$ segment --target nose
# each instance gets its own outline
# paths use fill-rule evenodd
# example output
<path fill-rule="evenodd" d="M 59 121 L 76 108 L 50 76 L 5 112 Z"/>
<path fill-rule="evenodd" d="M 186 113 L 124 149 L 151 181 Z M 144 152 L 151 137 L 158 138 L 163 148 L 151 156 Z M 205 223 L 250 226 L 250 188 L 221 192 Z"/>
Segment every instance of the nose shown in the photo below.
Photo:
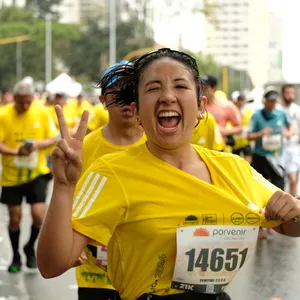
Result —
<path fill-rule="evenodd" d="M 176 102 L 177 100 L 176 96 L 174 92 L 171 88 L 166 88 L 164 89 L 163 89 L 162 93 L 159 98 L 159 101 L 165 103 L 169 104 L 172 103 Z"/>

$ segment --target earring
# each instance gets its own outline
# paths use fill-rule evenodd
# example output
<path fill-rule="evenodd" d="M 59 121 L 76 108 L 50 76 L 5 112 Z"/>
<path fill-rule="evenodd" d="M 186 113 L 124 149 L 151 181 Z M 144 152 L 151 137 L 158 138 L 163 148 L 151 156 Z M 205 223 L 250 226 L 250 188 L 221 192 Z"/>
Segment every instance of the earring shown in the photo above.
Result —
<path fill-rule="evenodd" d="M 200 121 L 201 120 L 205 117 L 204 116 L 202 113 L 200 113 L 197 119 Z"/>
<path fill-rule="evenodd" d="M 104 110 L 107 110 L 107 107 L 105 102 L 104 101 L 103 106 Z"/>

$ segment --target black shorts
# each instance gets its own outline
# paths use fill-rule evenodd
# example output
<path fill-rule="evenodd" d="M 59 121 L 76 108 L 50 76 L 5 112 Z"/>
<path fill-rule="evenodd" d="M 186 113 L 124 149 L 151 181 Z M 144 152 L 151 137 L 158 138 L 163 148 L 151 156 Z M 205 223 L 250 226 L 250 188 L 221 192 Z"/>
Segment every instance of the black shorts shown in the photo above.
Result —
<path fill-rule="evenodd" d="M 266 157 L 258 155 L 259 154 L 254 154 L 253 157 L 252 163 L 252 167 L 266 179 L 272 183 L 272 184 L 281 189 L 284 190 L 285 183 L 285 179 L 274 171 L 274 169 L 266 158 Z"/>
<path fill-rule="evenodd" d="M 1 203 L 6 204 L 10 206 L 17 206 L 21 205 L 24 196 L 26 198 L 26 202 L 30 204 L 38 203 L 42 203 L 46 201 L 46 197 L 47 185 L 50 179 L 49 174 L 48 174 L 37 177 L 32 181 L 27 183 L 16 186 L 12 186 L 2 187 L 2 191 L 0 201 Z"/>
<path fill-rule="evenodd" d="M 232 150 L 232 153 L 237 155 L 241 156 L 241 154 L 244 156 L 252 156 L 252 149 L 250 145 L 247 146 L 239 149 Z"/>
<path fill-rule="evenodd" d="M 120 300 L 120 298 L 118 294 L 115 290 L 98 288 L 85 288 L 79 287 L 78 290 L 78 300 L 103 300 Z"/>

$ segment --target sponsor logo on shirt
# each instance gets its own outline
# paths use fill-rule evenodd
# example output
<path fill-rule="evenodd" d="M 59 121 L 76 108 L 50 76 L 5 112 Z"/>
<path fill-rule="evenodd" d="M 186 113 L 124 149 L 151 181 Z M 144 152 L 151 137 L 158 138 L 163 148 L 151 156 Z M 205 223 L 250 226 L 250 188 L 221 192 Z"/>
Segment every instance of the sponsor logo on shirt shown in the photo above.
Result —
<path fill-rule="evenodd" d="M 199 224 L 199 221 L 197 216 L 193 215 L 190 215 L 186 217 L 184 223 L 183 221 L 183 225 L 195 225 Z"/>
<path fill-rule="evenodd" d="M 235 213 L 231 215 L 231 220 L 232 224 L 237 225 L 239 225 L 243 223 L 245 218 L 244 219 L 244 215 L 240 213 Z"/>
<path fill-rule="evenodd" d="M 217 225 L 217 215 L 215 214 L 203 214 L 202 217 L 203 221 L 203 225 Z"/>

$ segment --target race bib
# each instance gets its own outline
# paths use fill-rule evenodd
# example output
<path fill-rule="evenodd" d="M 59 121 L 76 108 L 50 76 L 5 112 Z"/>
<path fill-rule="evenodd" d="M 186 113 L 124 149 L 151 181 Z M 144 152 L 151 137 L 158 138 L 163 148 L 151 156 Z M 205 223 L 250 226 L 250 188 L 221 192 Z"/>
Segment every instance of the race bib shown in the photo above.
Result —
<path fill-rule="evenodd" d="M 280 149 L 282 142 L 282 136 L 279 134 L 275 135 L 263 136 L 262 141 L 262 146 L 264 150 L 271 151 L 276 151 Z"/>
<path fill-rule="evenodd" d="M 98 246 L 97 249 L 97 264 L 100 266 L 107 266 L 107 247 L 102 246 Z"/>
<path fill-rule="evenodd" d="M 19 169 L 21 168 L 26 169 L 33 169 L 37 168 L 38 164 L 38 151 L 34 151 L 28 156 L 16 156 L 14 160 L 14 166 Z"/>
<path fill-rule="evenodd" d="M 234 276 L 254 252 L 258 234 L 258 226 L 192 226 L 190 227 L 177 228 L 177 254 L 172 283 L 172 288 L 189 291 L 194 291 L 198 293 L 217 294 L 221 293 L 230 282 Z"/>

